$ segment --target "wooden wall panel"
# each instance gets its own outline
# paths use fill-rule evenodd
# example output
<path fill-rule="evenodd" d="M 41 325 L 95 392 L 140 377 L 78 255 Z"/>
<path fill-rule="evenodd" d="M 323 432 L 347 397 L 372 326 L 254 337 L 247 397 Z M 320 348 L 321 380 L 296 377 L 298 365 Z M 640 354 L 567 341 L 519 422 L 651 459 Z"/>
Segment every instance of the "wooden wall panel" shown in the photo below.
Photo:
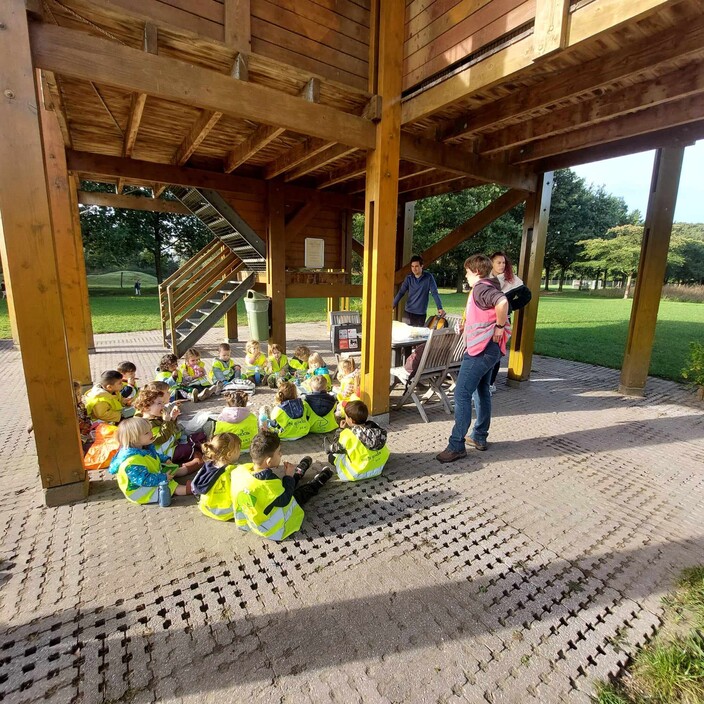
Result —
<path fill-rule="evenodd" d="M 535 15 L 535 0 L 414 0 L 406 7 L 406 38 L 404 46 L 404 89 L 412 86 L 444 69 L 533 19 Z"/>
<path fill-rule="evenodd" d="M 255 195 L 229 192 L 219 192 L 222 196 L 255 231 L 262 239 L 266 240 L 266 229 L 267 225 L 266 214 L 266 202 L 264 198 L 258 198 Z"/>
<path fill-rule="evenodd" d="M 305 266 L 305 239 L 309 237 L 323 239 L 325 243 L 325 268 L 340 269 L 342 239 L 340 211 L 335 209 L 321 209 L 310 223 L 294 238 L 287 238 L 286 247 L 286 263 L 287 269 L 298 269 Z"/>

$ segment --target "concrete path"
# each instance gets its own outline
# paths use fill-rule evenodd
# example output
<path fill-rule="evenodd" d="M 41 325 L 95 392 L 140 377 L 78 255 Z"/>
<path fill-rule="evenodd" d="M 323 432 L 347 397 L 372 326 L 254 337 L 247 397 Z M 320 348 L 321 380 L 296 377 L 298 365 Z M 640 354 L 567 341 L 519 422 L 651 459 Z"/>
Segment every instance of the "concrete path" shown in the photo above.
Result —
<path fill-rule="evenodd" d="M 5 341 L 0 346 L 5 382 L 2 421 L 0 504 L 0 699 L 4 702 L 341 702 L 347 703 L 587 702 L 595 679 L 618 671 L 632 650 L 649 638 L 660 621 L 661 599 L 682 567 L 704 562 L 704 414 L 688 391 L 673 383 L 651 379 L 646 399 L 625 399 L 614 393 L 619 375 L 610 369 L 538 357 L 532 383 L 519 390 L 498 386 L 489 449 L 448 466 L 434 460 L 450 432 L 451 418 L 435 403 L 425 425 L 414 408 L 392 413 L 388 436 L 393 459 L 382 477 L 350 486 L 333 481 L 309 507 L 301 534 L 280 544 L 268 543 L 203 517 L 190 498 L 179 499 L 168 509 L 128 505 L 110 477 L 94 472 L 89 501 L 53 510 L 42 505 L 18 352 Z M 157 332 L 99 336 L 92 362 L 96 374 L 128 358 L 137 364 L 142 379 L 149 379 L 162 350 Z M 290 325 L 291 337 L 318 341 L 320 351 L 328 350 L 324 325 Z M 320 439 L 310 437 L 285 446 L 291 459 L 307 454 L 324 461 Z M 256 393 L 255 406 L 270 399 L 270 393 Z M 204 347 L 214 351 L 215 334 Z"/>

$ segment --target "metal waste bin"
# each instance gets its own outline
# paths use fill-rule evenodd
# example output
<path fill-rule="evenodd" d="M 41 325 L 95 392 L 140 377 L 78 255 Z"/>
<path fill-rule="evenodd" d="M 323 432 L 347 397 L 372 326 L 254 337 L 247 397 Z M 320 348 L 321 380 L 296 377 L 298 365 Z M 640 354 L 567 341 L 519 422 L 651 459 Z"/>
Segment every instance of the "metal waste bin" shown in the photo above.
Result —
<path fill-rule="evenodd" d="M 269 316 L 270 298 L 253 290 L 249 290 L 246 295 L 244 301 L 248 319 L 249 333 L 250 339 L 255 339 L 261 341 L 267 341 L 270 333 Z"/>

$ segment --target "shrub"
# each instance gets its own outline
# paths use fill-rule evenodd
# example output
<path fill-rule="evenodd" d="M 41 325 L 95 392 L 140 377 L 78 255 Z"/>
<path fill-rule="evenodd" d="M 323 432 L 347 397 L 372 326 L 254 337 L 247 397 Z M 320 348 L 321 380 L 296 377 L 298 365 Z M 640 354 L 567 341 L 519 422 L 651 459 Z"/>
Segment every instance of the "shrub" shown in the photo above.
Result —
<path fill-rule="evenodd" d="M 686 367 L 682 371 L 682 377 L 692 385 L 704 389 L 704 344 L 696 342 L 690 342 L 690 352 Z"/>

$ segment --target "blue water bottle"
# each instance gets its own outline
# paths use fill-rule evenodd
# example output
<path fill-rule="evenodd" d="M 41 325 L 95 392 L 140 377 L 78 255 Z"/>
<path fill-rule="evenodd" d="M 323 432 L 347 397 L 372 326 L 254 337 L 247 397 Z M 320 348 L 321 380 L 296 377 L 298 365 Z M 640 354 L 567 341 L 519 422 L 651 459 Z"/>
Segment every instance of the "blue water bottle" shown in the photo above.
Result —
<path fill-rule="evenodd" d="M 261 379 L 260 367 L 258 366 L 255 367 L 254 380 L 256 385 L 260 385 Z"/>
<path fill-rule="evenodd" d="M 158 502 L 160 507 L 166 507 L 170 506 L 171 502 L 171 493 L 168 479 L 161 482 L 158 486 Z"/>

